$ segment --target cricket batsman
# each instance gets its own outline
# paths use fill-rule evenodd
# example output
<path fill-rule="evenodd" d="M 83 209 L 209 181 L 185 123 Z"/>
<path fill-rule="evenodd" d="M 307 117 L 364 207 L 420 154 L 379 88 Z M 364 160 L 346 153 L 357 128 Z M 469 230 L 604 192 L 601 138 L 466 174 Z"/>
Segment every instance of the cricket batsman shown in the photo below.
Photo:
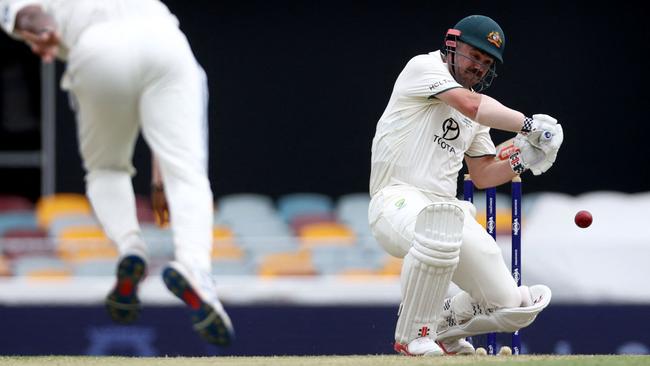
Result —
<path fill-rule="evenodd" d="M 512 332 L 529 325 L 549 303 L 552 291 L 543 285 L 517 287 L 494 240 L 475 219 L 476 209 L 471 203 L 457 199 L 458 174 L 465 164 L 478 189 L 501 185 L 530 169 L 535 176 L 544 173 L 553 165 L 563 140 L 562 126 L 553 117 L 543 114 L 529 116 L 505 106 L 493 98 L 483 93 L 495 78 L 497 65 L 502 64 L 506 40 L 503 30 L 493 19 L 482 15 L 472 15 L 461 20 L 447 32 L 443 49 L 413 57 L 398 76 L 387 106 L 378 123 L 372 146 L 369 221 L 373 234 L 382 247 L 390 254 L 404 259 L 401 274 L 401 302 L 398 312 L 394 349 L 406 355 L 474 354 L 474 349 L 465 337 L 492 332 Z M 495 146 L 489 134 L 490 128 L 514 132 L 516 149 L 504 160 L 495 159 Z M 452 280 L 462 291 L 451 298 L 445 298 Z"/>

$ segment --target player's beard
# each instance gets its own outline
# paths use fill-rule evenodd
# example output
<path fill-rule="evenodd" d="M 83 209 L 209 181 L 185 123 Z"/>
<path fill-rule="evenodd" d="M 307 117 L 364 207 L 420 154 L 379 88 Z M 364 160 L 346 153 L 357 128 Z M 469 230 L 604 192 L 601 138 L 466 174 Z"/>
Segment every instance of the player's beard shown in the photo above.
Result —
<path fill-rule="evenodd" d="M 455 74 L 458 82 L 464 87 L 470 89 L 479 83 L 485 75 L 480 75 L 477 71 L 473 71 L 467 68 L 462 71 L 457 65 L 455 68 Z"/>

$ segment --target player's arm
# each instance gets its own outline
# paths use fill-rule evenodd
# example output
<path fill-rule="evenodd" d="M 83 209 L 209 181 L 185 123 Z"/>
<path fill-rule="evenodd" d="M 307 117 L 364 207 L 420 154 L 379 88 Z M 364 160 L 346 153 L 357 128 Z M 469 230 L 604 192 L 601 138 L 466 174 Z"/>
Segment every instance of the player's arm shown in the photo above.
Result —
<path fill-rule="evenodd" d="M 510 181 L 517 175 L 511 167 L 509 160 L 495 160 L 493 156 L 472 157 L 466 156 L 465 161 L 470 175 L 476 187 L 480 189 L 484 189 L 490 187 L 494 187 Z"/>
<path fill-rule="evenodd" d="M 484 126 L 506 131 L 517 132 L 526 137 L 533 146 L 540 148 L 546 153 L 553 149 L 558 149 L 563 139 L 562 127 L 555 118 L 544 114 L 536 114 L 529 118 L 522 113 L 507 107 L 491 97 L 462 88 L 455 88 L 437 94 L 436 97 L 468 117 Z"/>
<path fill-rule="evenodd" d="M 17 11 L 14 26 L 13 33 L 23 39 L 31 48 L 33 52 L 41 57 L 46 62 L 52 62 L 57 55 L 60 42 L 60 36 L 57 30 L 56 24 L 52 16 L 47 13 L 38 5 L 28 5 Z"/>
<path fill-rule="evenodd" d="M 505 106 L 493 98 L 464 88 L 455 88 L 437 94 L 436 97 L 474 121 L 476 121 L 485 126 L 501 130 L 515 132 L 530 132 L 531 125 L 526 126 L 526 121 L 530 119 L 520 112 Z"/>

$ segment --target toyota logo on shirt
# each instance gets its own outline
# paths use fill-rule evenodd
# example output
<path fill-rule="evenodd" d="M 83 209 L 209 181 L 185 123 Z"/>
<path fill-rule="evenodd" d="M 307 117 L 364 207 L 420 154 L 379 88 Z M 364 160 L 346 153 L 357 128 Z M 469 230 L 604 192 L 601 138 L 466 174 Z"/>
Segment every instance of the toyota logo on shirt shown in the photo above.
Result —
<path fill-rule="evenodd" d="M 443 133 L 442 138 L 449 141 L 450 140 L 454 140 L 458 138 L 460 133 L 459 123 L 452 118 L 448 118 L 442 123 Z"/>

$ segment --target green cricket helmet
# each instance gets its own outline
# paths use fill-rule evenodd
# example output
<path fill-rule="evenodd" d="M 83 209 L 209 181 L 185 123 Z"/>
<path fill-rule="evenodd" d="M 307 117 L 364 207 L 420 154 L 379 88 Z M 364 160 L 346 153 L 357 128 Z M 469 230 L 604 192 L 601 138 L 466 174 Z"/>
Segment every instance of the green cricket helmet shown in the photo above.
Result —
<path fill-rule="evenodd" d="M 465 55 L 457 54 L 456 50 L 458 41 L 468 44 L 484 52 L 492 57 L 496 60 L 489 69 L 487 74 L 481 79 L 479 83 L 473 86 L 474 90 L 479 92 L 488 88 L 497 76 L 496 71 L 496 63 L 503 64 L 503 53 L 505 46 L 505 38 L 504 33 L 500 26 L 493 20 L 487 16 L 479 15 L 471 15 L 459 21 L 454 28 L 448 30 L 445 39 L 445 44 L 444 53 L 449 56 L 447 62 L 452 65 L 451 73 L 456 77 L 454 69 L 456 62 L 456 56 L 463 57 L 468 57 Z"/>
<path fill-rule="evenodd" d="M 505 46 L 505 36 L 501 27 L 492 19 L 486 16 L 480 15 L 471 15 L 460 20 L 454 27 L 448 31 L 447 36 L 446 43 L 450 40 L 458 40 L 470 45 L 492 56 L 501 63 L 503 63 L 503 53 Z M 452 46 L 447 44 L 447 47 Z M 455 43 L 453 46 L 455 48 Z"/>

